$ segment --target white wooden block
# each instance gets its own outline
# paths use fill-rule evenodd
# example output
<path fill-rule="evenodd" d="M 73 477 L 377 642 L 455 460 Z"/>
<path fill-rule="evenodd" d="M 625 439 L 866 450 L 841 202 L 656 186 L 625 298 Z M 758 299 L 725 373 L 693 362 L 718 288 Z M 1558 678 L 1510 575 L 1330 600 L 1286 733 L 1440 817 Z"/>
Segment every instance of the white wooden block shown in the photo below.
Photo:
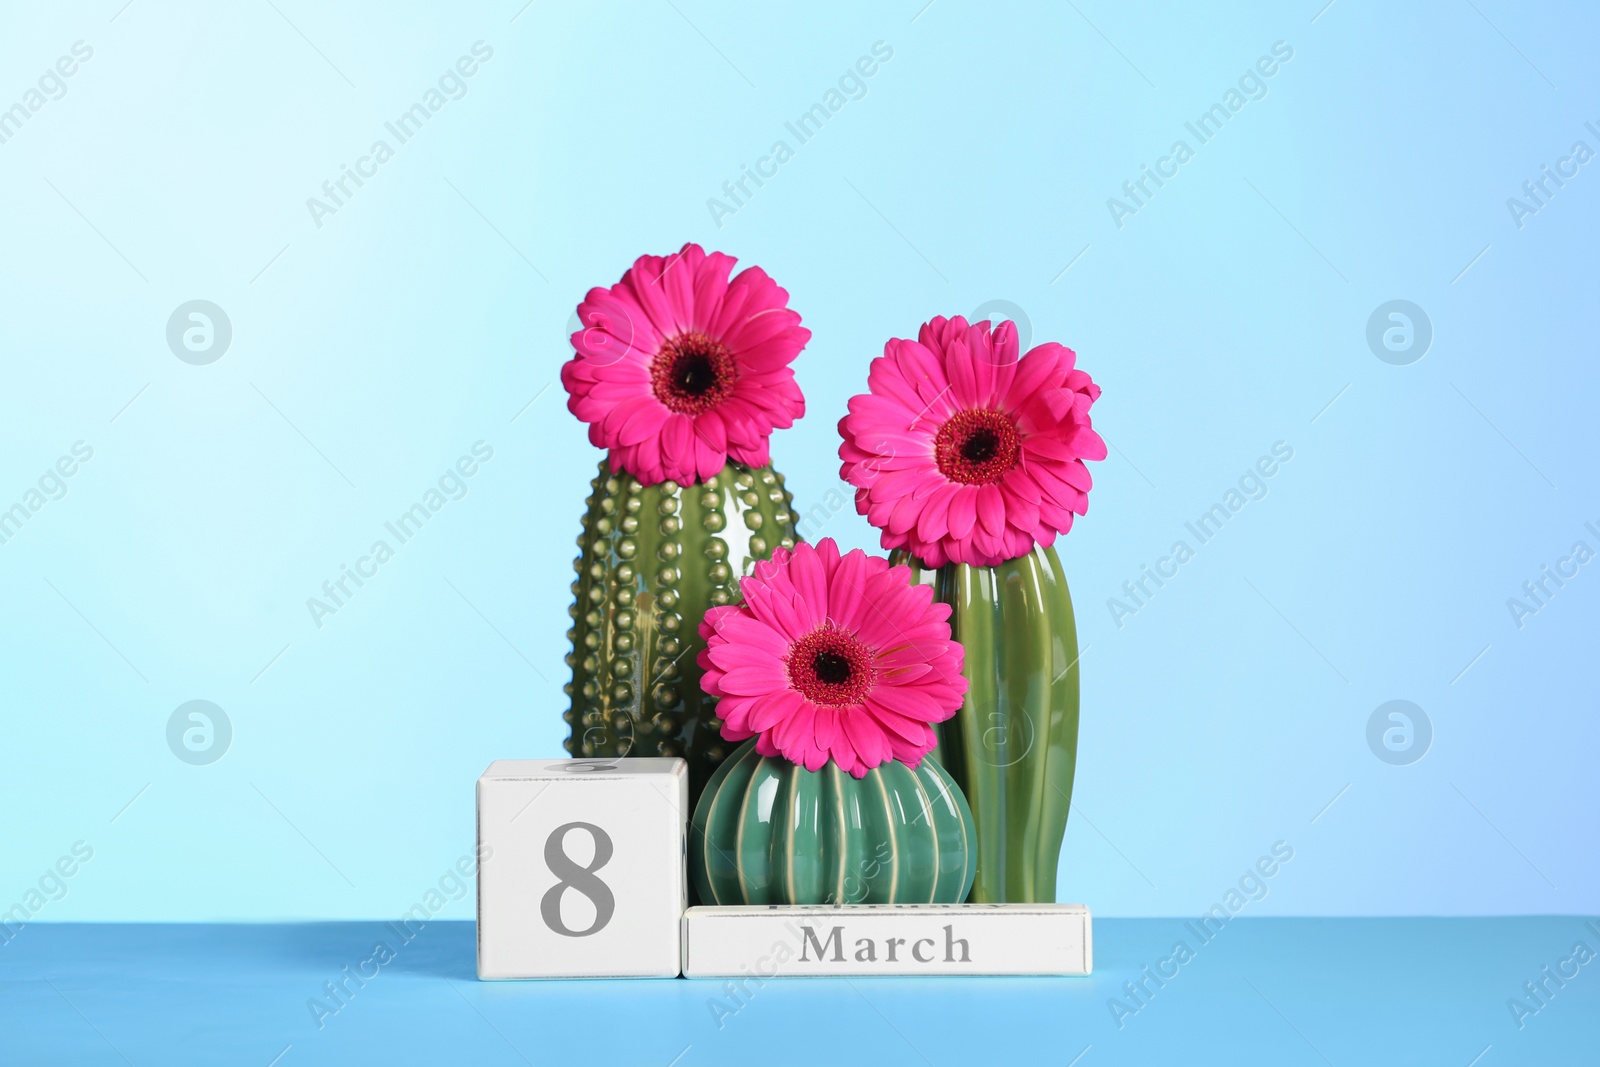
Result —
<path fill-rule="evenodd" d="M 1091 917 L 1086 907 L 1074 904 L 960 904 L 952 905 L 896 905 L 693 907 L 685 913 L 683 975 L 693 978 L 890 975 L 1088 975 L 1092 969 Z"/>
<path fill-rule="evenodd" d="M 493 762 L 478 781 L 478 974 L 481 979 L 588 977 L 676 977 L 681 959 L 681 917 L 687 903 L 686 870 L 687 765 L 677 758 L 629 758 L 625 759 L 511 760 Z"/>

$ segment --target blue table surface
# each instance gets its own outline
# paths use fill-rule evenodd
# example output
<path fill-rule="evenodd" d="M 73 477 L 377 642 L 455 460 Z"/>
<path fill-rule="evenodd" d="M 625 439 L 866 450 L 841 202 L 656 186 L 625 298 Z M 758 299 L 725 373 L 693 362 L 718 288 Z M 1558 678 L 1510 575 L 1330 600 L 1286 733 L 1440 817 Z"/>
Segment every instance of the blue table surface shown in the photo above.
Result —
<path fill-rule="evenodd" d="M 1094 975 L 1086 978 L 794 978 L 739 990 L 711 980 L 478 982 L 474 970 L 474 925 L 434 921 L 404 944 L 390 924 L 357 922 L 274 924 L 32 924 L 0 948 L 0 1064 L 233 1064 L 286 1067 L 314 1064 L 634 1064 L 660 1067 L 827 1062 L 917 1065 L 1031 1063 L 1083 1066 L 1154 1063 L 1499 1065 L 1600 1063 L 1600 956 L 1581 964 L 1572 954 L 1578 942 L 1600 953 L 1600 921 L 1556 917 L 1473 919 L 1275 919 L 1238 917 L 1203 944 L 1183 919 L 1097 919 Z M 1191 956 L 1159 987 L 1142 972 L 1169 959 L 1177 941 L 1186 942 Z M 1148 993 L 1129 997 L 1123 984 L 1143 979 Z M 1543 981 L 1545 991 L 1536 1002 L 1523 986 Z M 375 974 L 358 987 L 345 969 Z M 343 980 L 346 991 L 337 1002 L 326 991 Z M 1515 996 L 1525 1005 L 1519 1019 L 1507 1002 Z"/>

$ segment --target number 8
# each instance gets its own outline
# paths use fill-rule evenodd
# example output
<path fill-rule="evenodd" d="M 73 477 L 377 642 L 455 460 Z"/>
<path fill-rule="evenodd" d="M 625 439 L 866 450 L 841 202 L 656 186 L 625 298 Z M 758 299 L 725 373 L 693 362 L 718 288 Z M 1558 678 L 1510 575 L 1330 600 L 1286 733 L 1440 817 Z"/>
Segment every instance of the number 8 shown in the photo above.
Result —
<path fill-rule="evenodd" d="M 558 880 L 544 895 L 540 904 L 540 912 L 544 922 L 555 933 L 569 937 L 583 937 L 597 933 L 609 923 L 615 911 L 615 899 L 609 888 L 595 873 L 611 860 L 615 848 L 608 834 L 596 825 L 584 822 L 571 822 L 558 827 L 549 836 L 544 847 L 545 863 Z M 562 920 L 560 906 L 563 893 L 568 888 L 573 888 L 593 903 L 596 912 L 594 921 L 588 929 L 577 931 L 569 929 Z M 594 843 L 594 853 L 591 866 L 583 867 L 567 856 L 564 850 L 565 834 L 573 829 L 582 829 L 590 834 Z"/>

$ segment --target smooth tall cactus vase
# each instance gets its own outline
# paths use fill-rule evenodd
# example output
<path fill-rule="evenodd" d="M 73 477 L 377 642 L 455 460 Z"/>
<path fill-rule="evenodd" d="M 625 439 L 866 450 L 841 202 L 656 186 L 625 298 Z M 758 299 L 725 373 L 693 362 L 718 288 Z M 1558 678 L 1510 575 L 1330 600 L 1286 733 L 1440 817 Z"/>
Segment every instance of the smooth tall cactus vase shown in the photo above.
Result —
<path fill-rule="evenodd" d="M 697 803 L 690 832 L 690 875 L 701 903 L 717 905 L 959 903 L 965 900 L 973 883 L 977 858 L 974 819 L 958 786 L 932 756 L 924 756 L 915 770 L 892 759 L 855 778 L 830 761 L 814 772 L 781 757 L 763 757 L 750 739 L 721 765 Z"/>
<path fill-rule="evenodd" d="M 831 538 L 778 551 L 739 584 L 743 603 L 712 609 L 703 621 L 702 688 L 717 699 L 725 739 L 747 742 L 716 774 L 697 805 L 690 836 L 691 874 L 701 903 L 957 903 L 966 898 L 975 871 L 974 824 L 961 790 L 928 753 L 937 740 L 931 725 L 954 715 L 964 690 L 961 646 L 950 638 L 949 605 L 934 602 L 930 588 L 912 584 L 908 570 L 858 550 L 842 556 Z"/>
<path fill-rule="evenodd" d="M 1075 623 L 1066 578 L 1054 548 L 1036 547 L 1027 555 L 989 568 L 957 563 L 930 569 L 910 560 L 914 580 L 932 585 L 939 600 L 952 605 L 952 630 L 966 650 L 965 673 L 970 685 L 961 713 L 937 727 L 941 741 L 935 753 L 965 789 L 972 807 L 987 832 L 979 835 L 979 874 L 974 901 L 1054 901 L 1060 850 L 1068 819 L 1076 762 L 1079 720 L 1079 672 Z"/>
<path fill-rule="evenodd" d="M 673 480 L 646 487 L 629 474 L 614 474 L 603 460 L 584 516 L 573 589 L 569 697 L 567 751 L 582 757 L 683 756 L 690 762 L 691 790 L 697 792 L 733 747 L 718 736 L 714 701 L 700 689 L 697 656 L 705 646 L 697 630 L 706 609 L 736 600 L 738 579 L 777 548 L 795 544 L 791 497 L 775 470 L 732 463 L 696 486 L 681 486 Z"/>
<path fill-rule="evenodd" d="M 966 698 L 955 718 L 941 724 L 938 755 L 970 801 L 979 838 L 974 903 L 1054 901 L 1061 848 L 1070 810 L 1079 721 L 1079 680 L 1076 629 L 1065 574 L 1052 543 L 1086 510 L 1091 480 L 1083 461 L 1104 459 L 1107 447 L 1092 427 L 1088 410 L 1101 391 L 1075 364 L 1075 353 L 1056 343 L 1041 344 L 1020 357 L 1014 325 L 939 318 L 924 324 L 916 341 L 892 339 L 869 371 L 869 393 L 854 398 L 840 425 L 842 476 L 857 488 L 857 507 L 882 533 L 882 543 L 911 567 L 915 581 L 952 608 L 952 631 L 965 650 Z"/>
<path fill-rule="evenodd" d="M 735 259 L 688 244 L 671 256 L 641 256 L 612 287 L 591 289 L 576 311 L 583 328 L 570 337 L 576 355 L 561 368 L 570 411 L 588 425 L 589 441 L 607 452 L 588 499 L 573 590 L 567 750 L 576 756 L 611 757 L 674 755 L 689 761 L 692 798 L 731 748 L 717 733 L 714 708 L 699 686 L 700 626 L 707 610 L 734 599 L 737 580 L 776 548 L 794 545 L 792 498 L 770 465 L 768 438 L 804 413 L 804 401 L 789 365 L 811 337 L 783 291 L 758 267 L 730 277 Z"/>

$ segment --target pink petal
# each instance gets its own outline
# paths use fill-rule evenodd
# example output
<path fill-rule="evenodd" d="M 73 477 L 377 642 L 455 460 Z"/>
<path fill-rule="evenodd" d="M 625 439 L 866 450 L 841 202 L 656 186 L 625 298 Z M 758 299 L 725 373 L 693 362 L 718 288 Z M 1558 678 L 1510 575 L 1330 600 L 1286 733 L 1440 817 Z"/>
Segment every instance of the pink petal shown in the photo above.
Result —
<path fill-rule="evenodd" d="M 976 510 L 978 519 L 985 532 L 996 537 L 1004 530 L 1005 522 L 1004 500 L 1000 489 L 996 485 L 983 485 L 979 490 Z"/>
<path fill-rule="evenodd" d="M 720 687 L 724 692 L 734 695 L 759 696 L 786 689 L 788 681 L 785 671 L 776 662 L 760 667 L 743 666 L 727 671 L 721 680 Z"/>
<path fill-rule="evenodd" d="M 949 507 L 948 524 L 948 534 L 956 540 L 964 539 L 969 535 L 976 520 L 977 491 L 969 488 L 963 488 L 952 497 Z"/>

